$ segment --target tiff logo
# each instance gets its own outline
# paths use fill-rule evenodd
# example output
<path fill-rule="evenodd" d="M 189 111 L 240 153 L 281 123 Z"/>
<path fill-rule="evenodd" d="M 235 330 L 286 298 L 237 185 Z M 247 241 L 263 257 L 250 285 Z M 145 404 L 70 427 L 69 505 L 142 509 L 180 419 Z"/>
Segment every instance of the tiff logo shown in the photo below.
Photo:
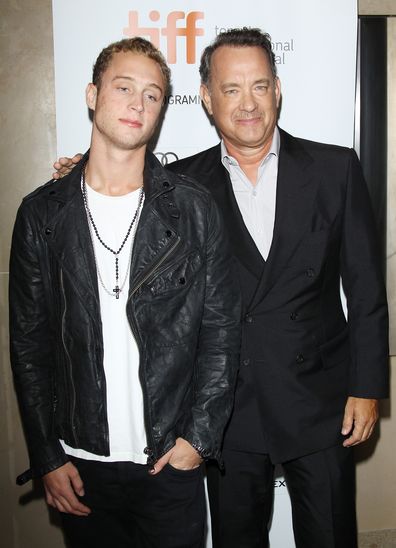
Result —
<path fill-rule="evenodd" d="M 173 11 L 169 13 L 167 17 L 166 26 L 162 28 L 154 27 L 139 27 L 139 15 L 138 11 L 129 11 L 129 26 L 124 29 L 124 35 L 128 37 L 140 36 L 148 38 L 157 48 L 160 48 L 160 36 L 166 37 L 167 45 L 167 60 L 169 64 L 175 64 L 177 56 L 177 49 L 176 45 L 177 41 L 177 37 L 185 37 L 186 49 L 186 62 L 189 64 L 194 64 L 196 60 L 196 37 L 204 35 L 204 29 L 195 27 L 197 20 L 204 19 L 204 12 L 193 11 L 186 14 L 182 11 Z M 156 10 L 149 11 L 149 19 L 154 22 L 158 22 L 160 18 L 160 12 Z M 176 26 L 179 20 L 185 20 L 185 26 Z"/>

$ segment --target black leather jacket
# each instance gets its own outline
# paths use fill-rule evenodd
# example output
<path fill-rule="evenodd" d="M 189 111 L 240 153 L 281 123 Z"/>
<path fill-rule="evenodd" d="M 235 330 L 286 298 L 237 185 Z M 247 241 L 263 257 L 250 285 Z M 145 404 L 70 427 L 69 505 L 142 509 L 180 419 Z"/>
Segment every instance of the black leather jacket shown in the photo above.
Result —
<path fill-rule="evenodd" d="M 136 234 L 132 258 L 129 295 L 126 313 L 140 350 L 140 374 L 144 403 L 148 463 L 153 463 L 173 446 L 177 437 L 186 438 L 204 457 L 218 458 L 224 428 L 231 412 L 240 341 L 240 299 L 224 229 L 217 209 L 209 193 L 191 179 L 165 171 L 153 154 L 147 152 L 144 178 L 145 200 Z M 103 366 L 103 344 L 96 272 L 92 245 L 80 188 L 81 164 L 60 182 L 51 181 L 25 198 L 19 209 L 14 229 L 10 265 L 10 319 L 11 359 L 29 451 L 31 469 L 20 479 L 20 483 L 55 469 L 69 460 L 58 441 L 63 438 L 67 444 L 100 455 L 109 455 L 109 438 L 106 408 L 106 382 Z"/>

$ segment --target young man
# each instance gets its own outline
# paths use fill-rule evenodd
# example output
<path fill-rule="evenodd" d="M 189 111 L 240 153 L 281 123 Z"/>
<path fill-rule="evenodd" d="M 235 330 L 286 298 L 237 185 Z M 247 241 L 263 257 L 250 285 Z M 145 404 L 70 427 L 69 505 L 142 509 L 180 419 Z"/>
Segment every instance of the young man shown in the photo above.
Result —
<path fill-rule="evenodd" d="M 87 105 L 94 113 L 90 150 L 71 174 L 60 183 L 51 181 L 25 198 L 17 214 L 13 237 L 10 267 L 10 318 L 11 358 L 32 467 L 19 481 L 42 476 L 48 504 L 61 511 L 66 539 L 72 547 L 202 547 L 204 524 L 204 497 L 201 461 L 206 458 L 219 458 L 222 435 L 231 410 L 239 347 L 239 297 L 223 227 L 211 195 L 191 179 L 166 172 L 146 147 L 158 121 L 171 74 L 161 54 L 148 41 L 138 38 L 113 43 L 101 52 L 93 69 L 93 83 L 86 88 Z"/>
<path fill-rule="evenodd" d="M 232 29 L 220 35 L 203 52 L 200 69 L 202 99 L 222 138 L 220 145 L 167 166 L 171 171 L 186 173 L 199 179 L 211 192 L 222 211 L 237 264 L 242 291 L 243 313 L 241 359 L 233 413 L 224 438 L 224 474 L 215 465 L 207 468 L 214 548 L 262 548 L 268 546 L 268 531 L 272 512 L 274 463 L 282 463 L 292 503 L 294 536 L 297 548 L 353 548 L 357 547 L 355 511 L 353 446 L 369 439 L 378 418 L 378 399 L 388 396 L 388 330 L 386 297 L 381 273 L 375 227 L 369 198 L 358 160 L 353 150 L 297 139 L 276 126 L 281 92 L 270 37 L 256 29 Z M 344 317 L 340 298 L 340 275 L 348 302 L 348 323 Z"/>

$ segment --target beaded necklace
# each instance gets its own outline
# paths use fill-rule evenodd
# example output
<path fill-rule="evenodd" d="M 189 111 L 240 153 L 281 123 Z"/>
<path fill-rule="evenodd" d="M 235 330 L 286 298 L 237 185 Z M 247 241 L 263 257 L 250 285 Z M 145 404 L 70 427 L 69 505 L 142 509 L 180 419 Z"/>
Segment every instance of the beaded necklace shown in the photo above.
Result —
<path fill-rule="evenodd" d="M 128 267 L 126 271 L 125 276 L 121 284 L 119 282 L 119 255 L 126 243 L 134 226 L 136 232 L 137 223 L 135 223 L 139 216 L 143 201 L 144 195 L 143 187 L 141 187 L 139 195 L 138 205 L 124 238 L 123 239 L 121 244 L 117 250 L 113 249 L 105 243 L 100 235 L 91 211 L 89 207 L 87 193 L 85 177 L 85 172 L 86 166 L 84 166 L 81 176 L 81 187 L 84 205 L 88 220 L 91 237 L 92 241 L 94 235 L 96 236 L 101 245 L 115 256 L 115 288 L 111 291 L 105 286 L 100 271 L 96 255 L 94 249 L 94 254 L 95 262 L 98 274 L 98 278 L 101 285 L 107 294 L 118 299 L 125 285 L 127 279 L 132 251 L 133 238 L 132 238 L 130 254 L 128 263 Z"/>

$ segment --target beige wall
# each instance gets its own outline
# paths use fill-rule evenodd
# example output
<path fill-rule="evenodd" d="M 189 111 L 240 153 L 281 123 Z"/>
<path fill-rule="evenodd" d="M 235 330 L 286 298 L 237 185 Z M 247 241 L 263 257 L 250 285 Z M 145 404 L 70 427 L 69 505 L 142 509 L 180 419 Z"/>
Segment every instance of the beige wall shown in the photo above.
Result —
<path fill-rule="evenodd" d="M 396 421 L 393 401 L 396 397 L 396 374 L 391 377 L 391 396 L 390 403 L 383 405 L 379 439 L 373 455 L 363 447 L 359 454 L 361 460 L 357 467 L 357 501 L 359 529 L 365 531 L 387 529 L 396 529 L 396 476 L 395 471 L 396 437 Z M 391 343 L 391 353 L 396 354 L 396 17 L 390 17 L 387 24 L 388 44 L 388 189 L 387 220 L 388 224 L 387 243 L 387 280 L 389 304 L 392 312 L 390 317 Z M 387 9 L 393 3 L 393 12 L 384 12 L 396 14 L 396 0 L 392 2 L 378 2 L 378 4 L 388 4 Z M 396 370 L 396 356 L 391 357 L 391 374 Z M 393 540 L 396 546 L 396 532 Z M 375 2 L 363 2 L 366 4 Z"/>
<path fill-rule="evenodd" d="M 48 511 L 39 491 L 33 491 L 31 482 L 22 488 L 15 486 L 15 476 L 24 470 L 28 462 L 13 389 L 8 358 L 7 302 L 8 264 L 10 237 L 16 210 L 21 198 L 34 188 L 49 178 L 51 161 L 55 156 L 55 118 L 51 0 L 0 0 L 0 128 L 0 164 L 1 168 L 0 187 L 1 202 L 0 209 L 0 320 L 1 324 L 0 335 L 1 376 L 0 389 L 0 518 L 1 524 L 0 545 L 6 548 L 60 548 L 64 546 L 60 529 L 49 524 Z"/>
<path fill-rule="evenodd" d="M 396 0 L 358 0 L 359 12 L 360 15 L 396 15 Z"/>
<path fill-rule="evenodd" d="M 60 548 L 64 546 L 59 528 L 49 520 L 49 515 L 38 485 L 32 490 L 31 482 L 22 488 L 15 486 L 15 476 L 26 468 L 27 460 L 9 368 L 8 351 L 7 306 L 8 262 L 10 236 L 16 209 L 21 197 L 49 177 L 51 161 L 55 158 L 55 121 L 51 0 L 0 0 L 0 99 L 2 107 L 0 113 L 0 164 L 1 168 L 0 189 L 1 198 L 0 221 L 1 244 L 0 251 L 0 354 L 1 358 L 0 409 L 0 487 L 1 545 L 7 548 Z M 385 408 L 380 435 L 375 454 L 358 464 L 358 502 L 359 526 L 360 530 L 385 529 L 396 529 L 396 482 L 393 463 L 396 452 L 396 421 L 389 408 Z M 383 13 L 395 13 L 395 1 L 384 2 L 360 2 L 362 14 L 374 9 L 375 5 L 388 5 Z M 396 393 L 394 378 L 392 393 Z M 56 516 L 50 515 L 51 521 L 56 521 Z M 391 366 L 396 367 L 396 357 Z"/>

